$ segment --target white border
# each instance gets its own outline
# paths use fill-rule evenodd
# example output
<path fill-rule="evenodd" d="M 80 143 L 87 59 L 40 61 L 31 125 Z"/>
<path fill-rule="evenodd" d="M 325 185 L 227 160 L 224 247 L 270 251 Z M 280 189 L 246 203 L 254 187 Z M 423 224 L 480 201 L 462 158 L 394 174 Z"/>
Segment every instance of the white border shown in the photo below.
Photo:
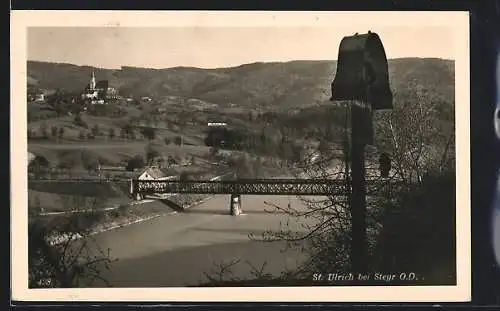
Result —
<path fill-rule="evenodd" d="M 186 12 L 116 11 L 11 11 L 11 18 L 11 134 L 11 181 L 12 187 L 11 206 L 12 234 L 11 238 L 12 280 L 12 300 L 49 301 L 61 300 L 84 301 L 183 301 L 190 302 L 201 301 L 210 302 L 225 301 L 288 302 L 396 302 L 469 301 L 471 294 L 470 226 L 469 117 L 469 17 L 467 12 L 245 12 L 190 11 Z M 26 79 L 27 27 L 52 26 L 120 26 L 125 27 L 242 26 L 293 26 L 324 27 L 344 24 L 358 26 L 362 31 L 376 27 L 431 26 L 449 27 L 453 29 L 455 49 L 456 109 L 457 184 L 457 286 L 411 287 L 295 287 L 281 288 L 277 287 L 255 288 L 162 288 L 52 289 L 28 289 L 27 248 L 27 190 Z"/>

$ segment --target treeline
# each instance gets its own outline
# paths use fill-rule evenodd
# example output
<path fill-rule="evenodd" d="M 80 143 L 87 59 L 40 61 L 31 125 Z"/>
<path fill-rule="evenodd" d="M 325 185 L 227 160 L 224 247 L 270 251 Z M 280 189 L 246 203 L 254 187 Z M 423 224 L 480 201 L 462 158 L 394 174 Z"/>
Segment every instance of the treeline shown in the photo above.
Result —
<path fill-rule="evenodd" d="M 63 127 L 52 126 L 49 131 L 49 127 L 45 122 L 39 127 L 38 131 L 32 128 L 28 128 L 27 133 L 28 140 L 29 139 L 34 139 L 38 138 L 45 139 L 49 139 L 60 140 L 64 138 L 65 132 L 65 128 Z"/>
<path fill-rule="evenodd" d="M 350 130 L 350 110 L 344 105 L 334 105 L 330 106 L 326 105 L 315 107 L 299 109 L 290 112 L 286 111 L 251 112 L 232 116 L 233 123 L 237 123 L 236 119 L 246 124 L 235 130 L 214 130 L 207 133 L 206 145 L 218 145 L 217 140 L 224 140 L 224 148 L 238 150 L 244 150 L 254 153 L 265 155 L 275 154 L 286 157 L 291 149 L 297 149 L 297 145 L 306 148 L 324 147 L 329 144 L 339 145 Z M 411 115 L 416 113 L 424 115 L 433 116 L 432 126 L 441 128 L 442 135 L 453 131 L 454 117 L 454 103 L 427 95 L 398 92 L 394 96 L 397 113 Z M 384 131 L 377 131 L 379 119 L 374 116 L 373 121 L 374 136 L 376 145 L 383 143 L 386 138 Z M 396 112 L 388 111 L 388 119 Z M 416 109 L 419 111 L 400 111 L 405 109 Z M 231 118 L 220 118 L 223 120 Z"/>
<path fill-rule="evenodd" d="M 145 139 L 149 141 L 154 141 L 157 137 L 157 129 L 152 127 L 144 126 L 137 126 L 133 125 L 129 122 L 124 122 L 116 127 L 118 128 L 112 127 L 105 128 L 96 124 L 90 126 L 79 112 L 74 116 L 73 125 L 80 128 L 76 138 L 82 140 L 92 140 L 98 138 L 106 138 L 111 140 L 116 139 L 128 140 Z M 49 127 L 48 123 L 45 121 L 40 124 L 39 128 L 29 127 L 27 131 L 27 135 L 28 139 L 56 139 L 60 140 L 65 138 L 66 130 L 64 126 L 59 127 L 55 126 Z M 179 146 L 183 144 L 184 140 L 180 134 L 174 137 L 164 137 L 164 142 L 168 145 L 173 143 Z"/>
<path fill-rule="evenodd" d="M 108 161 L 85 149 L 75 151 L 63 151 L 58 154 L 56 163 L 52 163 L 42 156 L 38 155 L 28 164 L 28 172 L 31 177 L 38 178 L 54 177 L 65 174 L 71 177 L 73 174 L 75 169 L 81 168 L 87 171 L 89 175 L 91 175 L 98 172 L 100 164 L 104 164 Z"/>
<path fill-rule="evenodd" d="M 299 162 L 303 157 L 305 147 L 298 142 L 288 138 L 277 130 L 268 127 L 259 132 L 250 132 L 239 129 L 219 129 L 208 132 L 205 141 L 206 145 L 230 150 L 245 151 L 252 155 L 269 156 L 276 156 L 280 158 L 294 162 Z"/>
<path fill-rule="evenodd" d="M 234 117 L 242 121 L 247 121 L 245 125 L 237 127 L 218 127 L 210 129 L 206 132 L 205 142 L 206 146 L 214 146 L 225 149 L 246 151 L 252 154 L 266 156 L 276 156 L 294 162 L 302 161 L 308 149 L 322 147 L 328 142 L 334 144 L 340 142 L 345 132 L 346 110 L 340 107 L 315 107 L 296 111 L 292 113 L 270 111 L 272 112 L 240 114 Z"/>

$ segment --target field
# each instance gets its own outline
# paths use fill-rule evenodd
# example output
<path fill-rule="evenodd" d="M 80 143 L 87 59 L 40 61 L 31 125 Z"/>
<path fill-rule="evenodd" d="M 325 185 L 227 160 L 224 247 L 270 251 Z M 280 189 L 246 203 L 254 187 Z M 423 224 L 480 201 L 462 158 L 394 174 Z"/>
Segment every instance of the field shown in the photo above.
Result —
<path fill-rule="evenodd" d="M 59 191 L 55 193 L 54 189 L 39 187 L 34 187 L 28 190 L 28 197 L 33 200 L 32 204 L 37 205 L 46 213 L 55 212 L 67 212 L 72 210 L 93 209 L 94 202 L 100 205 L 94 208 L 99 209 L 121 205 L 131 202 L 130 198 L 122 194 L 120 195 L 116 193 L 102 191 L 98 193 L 92 193 L 87 189 L 82 190 L 80 189 L 64 188 L 63 192 Z"/>
<path fill-rule="evenodd" d="M 124 123 L 123 118 L 116 117 L 96 116 L 90 115 L 85 113 L 81 113 L 82 117 L 87 125 L 86 127 L 79 126 L 74 123 L 74 116 L 63 116 L 53 117 L 47 120 L 39 120 L 29 123 L 27 127 L 37 131 L 44 125 L 52 127 L 54 126 L 59 128 L 62 127 L 65 129 L 64 136 L 65 139 L 73 140 L 78 139 L 81 131 L 89 131 L 97 125 L 101 134 L 97 137 L 107 138 L 111 129 L 115 131 L 115 138 L 110 140 L 120 139 L 119 138 L 121 127 Z M 143 124 L 145 126 L 155 128 L 157 136 L 161 139 L 166 137 L 168 138 L 172 138 L 178 135 L 182 135 L 185 136 L 185 143 L 194 144 L 202 142 L 198 137 L 202 137 L 202 128 L 193 126 L 183 128 L 182 131 L 178 129 L 174 131 L 167 128 L 165 128 L 165 123 L 158 123 L 156 124 Z M 135 127 L 140 128 L 142 124 L 139 123 Z M 36 106 L 38 104 L 30 104 L 30 107 Z M 127 117 L 133 117 L 133 115 L 127 114 Z"/>
<path fill-rule="evenodd" d="M 36 142 L 28 144 L 28 151 L 34 154 L 43 156 L 48 159 L 50 163 L 57 163 L 60 156 L 69 152 L 78 153 L 85 150 L 93 154 L 102 160 L 103 164 L 118 165 L 131 158 L 137 155 L 145 155 L 149 142 L 141 141 L 103 141 L 92 141 L 88 142 L 76 141 L 50 142 Z M 169 145 L 158 143 L 154 147 L 163 154 L 184 157 L 195 157 L 200 158 L 209 153 L 209 147 L 204 146 L 186 145 L 181 146 Z"/>
<path fill-rule="evenodd" d="M 137 156 L 147 159 L 148 146 L 152 146 L 163 158 L 172 157 L 178 160 L 189 159 L 197 164 L 188 166 L 179 165 L 170 165 L 169 169 L 164 169 L 165 175 L 178 175 L 187 170 L 192 174 L 209 173 L 213 175 L 217 173 L 215 169 L 211 169 L 206 158 L 210 151 L 209 147 L 201 145 L 202 132 L 194 127 L 183 131 L 183 140 L 181 145 L 174 144 L 174 138 L 180 134 L 164 128 L 156 128 L 156 138 L 150 141 L 139 136 L 134 139 L 125 139 L 119 136 L 124 119 L 111 116 L 94 116 L 82 113 L 82 118 L 87 126 L 76 125 L 74 121 L 74 116 L 62 116 L 29 122 L 28 127 L 40 136 L 44 127 L 51 137 L 46 138 L 40 137 L 29 140 L 28 151 L 35 156 L 42 157 L 47 160 L 50 170 L 49 178 L 61 179 L 69 178 L 123 178 L 124 182 L 115 182 L 111 183 L 103 182 L 89 183 L 30 180 L 28 184 L 28 197 L 31 206 L 37 207 L 46 213 L 57 212 L 65 212 L 77 209 L 106 208 L 126 204 L 131 202 L 128 179 L 136 177 L 137 173 L 125 171 L 125 166 L 130 159 Z M 102 167 L 99 177 L 95 172 L 91 172 L 86 165 L 90 158 L 98 161 Z M 87 134 L 97 126 L 101 135 L 91 139 L 87 139 Z M 64 136 L 51 135 L 51 128 L 64 129 Z M 59 166 L 65 163 L 71 163 L 71 170 L 64 169 Z M 143 211 L 157 212 L 148 206 L 140 206 Z M 111 130 L 117 135 L 110 137 Z M 172 140 L 167 145 L 165 138 Z M 85 132 L 85 136 L 81 137 L 81 132 Z"/>

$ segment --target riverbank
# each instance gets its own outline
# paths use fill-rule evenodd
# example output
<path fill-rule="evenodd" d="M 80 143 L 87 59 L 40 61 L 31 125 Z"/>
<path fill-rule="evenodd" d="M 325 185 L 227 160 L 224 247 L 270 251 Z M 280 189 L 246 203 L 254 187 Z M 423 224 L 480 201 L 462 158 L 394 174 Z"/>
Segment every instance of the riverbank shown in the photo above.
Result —
<path fill-rule="evenodd" d="M 80 230 L 90 236 L 139 223 L 160 217 L 174 214 L 178 212 L 169 205 L 159 200 L 150 199 L 146 199 L 141 201 L 134 201 L 128 204 L 119 206 L 118 208 L 96 210 L 75 214 L 71 214 L 70 217 L 80 217 Z M 186 196 L 175 196 L 168 199 L 170 201 L 184 209 L 200 204 L 211 198 L 211 196 Z M 64 243 L 70 239 L 78 239 L 83 236 L 78 233 L 74 234 L 70 234 L 54 235 L 49 238 L 49 242 L 53 245 Z M 59 215 L 60 214 L 52 215 L 42 215 L 42 221 L 57 226 L 57 224 L 65 221 L 68 216 L 67 214 Z"/>

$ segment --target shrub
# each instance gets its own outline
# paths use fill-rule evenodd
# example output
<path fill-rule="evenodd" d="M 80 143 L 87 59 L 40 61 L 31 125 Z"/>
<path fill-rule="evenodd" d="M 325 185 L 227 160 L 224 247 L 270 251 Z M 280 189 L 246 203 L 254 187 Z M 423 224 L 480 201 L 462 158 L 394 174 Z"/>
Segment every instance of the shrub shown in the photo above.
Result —
<path fill-rule="evenodd" d="M 133 171 L 136 169 L 137 169 L 141 168 L 145 166 L 145 163 L 143 157 L 139 155 L 136 155 L 136 156 L 132 158 L 127 162 L 126 169 L 128 171 Z"/>
<path fill-rule="evenodd" d="M 156 135 L 156 130 L 154 128 L 148 127 L 146 127 L 141 129 L 141 133 L 146 139 L 150 140 L 150 141 L 155 139 Z"/>
<path fill-rule="evenodd" d="M 59 134 L 59 139 L 62 139 L 64 137 L 64 133 L 65 133 L 64 127 L 60 127 L 59 129 L 58 136 Z"/>
<path fill-rule="evenodd" d="M 426 175 L 420 184 L 416 184 L 411 188 L 396 193 L 394 201 L 386 205 L 382 220 L 383 227 L 379 237 L 376 252 L 376 259 L 377 269 L 384 271 L 412 271 L 424 276 L 429 281 L 453 283 L 455 279 L 455 247 L 456 239 L 455 216 L 456 212 L 455 195 L 455 174 L 451 171 L 441 174 Z"/>

